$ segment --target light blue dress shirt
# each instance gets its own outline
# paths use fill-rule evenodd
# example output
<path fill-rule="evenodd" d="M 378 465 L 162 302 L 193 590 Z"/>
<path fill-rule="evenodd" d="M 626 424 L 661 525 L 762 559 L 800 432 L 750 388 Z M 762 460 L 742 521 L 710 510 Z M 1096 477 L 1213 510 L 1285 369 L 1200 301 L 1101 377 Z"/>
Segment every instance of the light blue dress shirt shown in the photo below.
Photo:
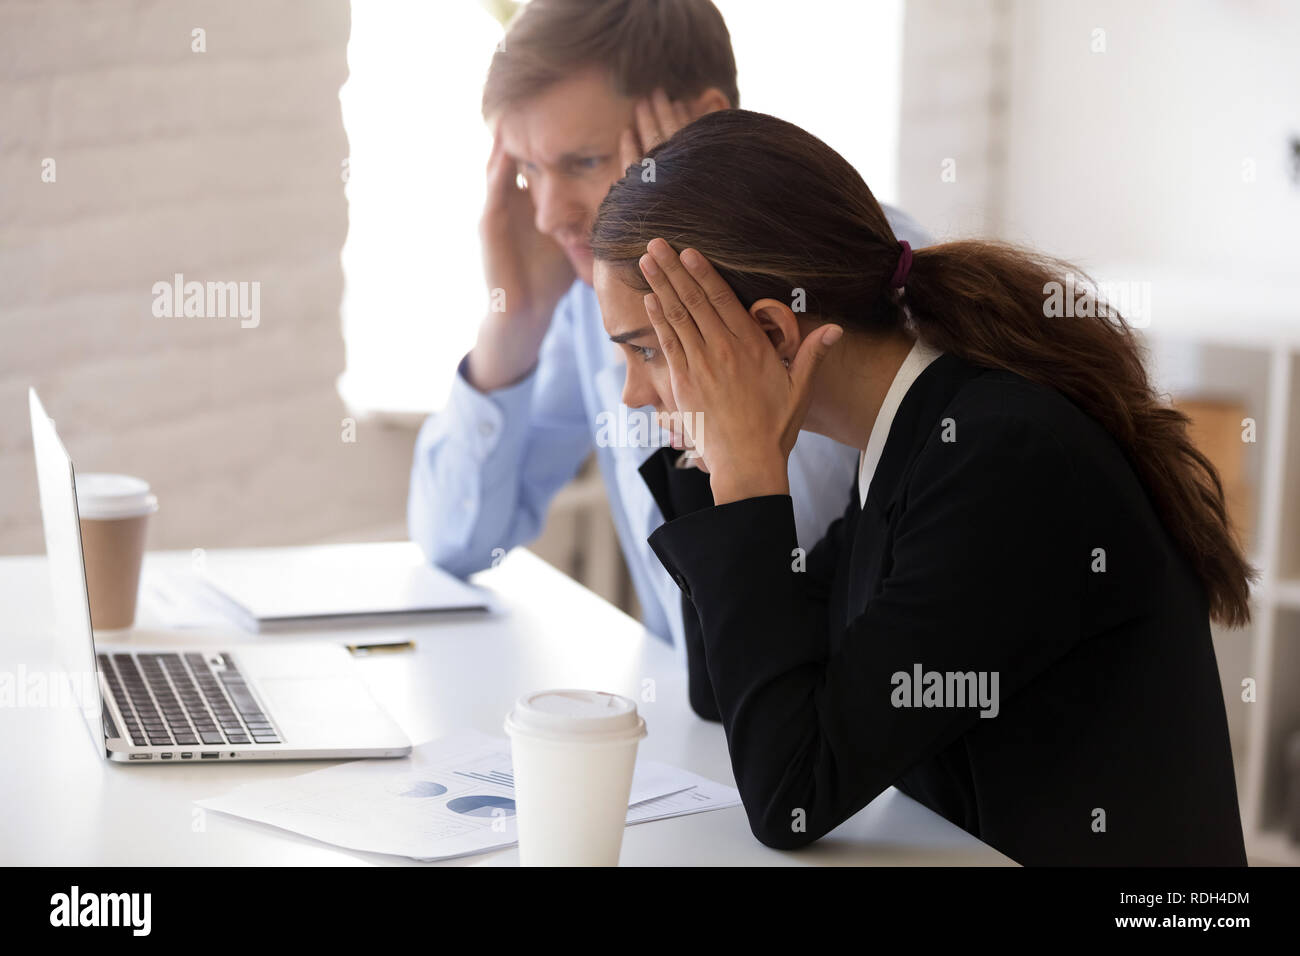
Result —
<path fill-rule="evenodd" d="M 483 394 L 466 381 L 463 357 L 444 409 L 425 420 L 416 442 L 408 503 L 408 532 L 431 562 L 461 577 L 490 566 L 503 552 L 538 537 L 553 496 L 573 477 L 594 446 L 620 545 L 642 608 L 644 627 L 673 645 L 685 659 L 680 590 L 649 547 L 646 539 L 664 520 L 637 469 L 656 448 L 648 441 L 603 440 L 619 418 L 625 371 L 604 328 L 593 288 L 579 279 L 569 289 L 556 307 L 535 368 L 517 383 Z M 808 552 L 842 512 L 859 463 L 859 451 L 813 432 L 801 432 L 789 460 L 789 479 L 799 545 Z M 896 235 L 918 248 L 929 239 L 904 213 L 884 207 Z M 633 411 L 623 408 L 621 421 L 654 413 L 649 406 Z"/>

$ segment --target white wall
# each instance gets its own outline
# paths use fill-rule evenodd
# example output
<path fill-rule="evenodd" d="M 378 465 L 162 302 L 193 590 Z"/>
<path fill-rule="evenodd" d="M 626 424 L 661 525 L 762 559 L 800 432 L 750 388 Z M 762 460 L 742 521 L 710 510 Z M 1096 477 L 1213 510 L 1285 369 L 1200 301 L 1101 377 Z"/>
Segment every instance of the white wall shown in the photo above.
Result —
<path fill-rule="evenodd" d="M 1289 139 L 1300 134 L 1300 4 L 1271 0 L 1051 0 L 907 0 L 900 150 L 901 204 L 940 237 L 991 235 L 1022 242 L 1076 263 L 1100 278 L 1152 284 L 1152 332 L 1228 325 L 1267 338 L 1286 325 L 1300 272 L 1300 188 L 1290 180 Z M 1158 337 L 1152 341 L 1154 374 L 1162 390 L 1240 392 L 1255 370 L 1209 365 L 1196 344 Z M 955 161 L 956 178 L 940 178 L 944 158 Z"/>
<path fill-rule="evenodd" d="M 1300 187 L 1288 179 L 1287 139 L 1300 134 L 1300 4 L 1278 0 L 1017 0 L 1012 9 L 1002 224 L 1008 237 L 1027 240 L 1061 256 L 1125 268 L 1266 281 L 1300 273 Z M 1091 52 L 1096 29 L 1104 31 L 1105 53 Z M 1253 183 L 1242 177 L 1248 159 L 1256 166 Z"/>
<path fill-rule="evenodd" d="M 742 107 L 775 115 L 802 127 L 827 142 L 857 168 L 879 200 L 893 203 L 897 197 L 899 91 L 901 84 L 903 0 L 872 0 L 868 3 L 835 0 L 713 0 L 727 22 L 736 58 Z"/>
<path fill-rule="evenodd" d="M 1091 268 L 1116 267 L 1136 278 L 1179 273 L 1264 284 L 1294 280 L 1300 269 L 1300 188 L 1289 179 L 1289 138 L 1300 135 L 1300 3 L 1275 0 L 908 0 L 905 21 L 900 157 L 901 203 L 940 235 L 992 234 L 1031 244 Z M 940 180 L 940 164 L 947 156 L 956 159 L 956 181 Z"/>

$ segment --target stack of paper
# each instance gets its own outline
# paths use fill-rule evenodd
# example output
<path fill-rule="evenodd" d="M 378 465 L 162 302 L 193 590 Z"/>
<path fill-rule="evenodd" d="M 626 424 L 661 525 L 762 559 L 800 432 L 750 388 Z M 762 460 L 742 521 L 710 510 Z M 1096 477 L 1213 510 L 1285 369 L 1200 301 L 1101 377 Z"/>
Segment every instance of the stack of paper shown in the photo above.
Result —
<path fill-rule="evenodd" d="M 425 861 L 454 858 L 511 846 L 516 842 L 513 782 L 509 741 L 469 730 L 414 747 L 411 756 L 396 760 L 361 760 L 294 777 L 245 785 L 224 796 L 195 801 L 201 807 L 265 823 L 349 849 L 398 855 Z M 653 761 L 638 759 L 632 784 L 627 822 L 632 824 L 739 805 L 737 790 Z"/>
<path fill-rule="evenodd" d="M 380 542 L 376 543 L 230 551 L 197 552 L 189 567 L 159 574 L 149 570 L 145 575 L 145 603 L 169 626 L 208 626 L 215 618 L 229 620 L 252 632 L 335 625 L 422 622 L 441 615 L 483 612 L 497 607 L 492 595 L 431 565 L 412 542 Z"/>

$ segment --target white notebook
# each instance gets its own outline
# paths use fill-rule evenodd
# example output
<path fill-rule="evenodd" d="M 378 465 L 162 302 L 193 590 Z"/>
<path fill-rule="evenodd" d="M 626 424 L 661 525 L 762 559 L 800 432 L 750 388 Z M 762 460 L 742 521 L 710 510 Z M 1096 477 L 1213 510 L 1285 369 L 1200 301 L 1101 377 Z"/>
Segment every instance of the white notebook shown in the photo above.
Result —
<path fill-rule="evenodd" d="M 254 631 L 333 624 L 393 622 L 435 614 L 488 611 L 491 607 L 488 593 L 430 565 L 413 542 L 385 542 L 293 548 L 252 549 L 205 554 L 194 565 L 199 578 L 220 598 L 227 612 L 246 628 Z"/>

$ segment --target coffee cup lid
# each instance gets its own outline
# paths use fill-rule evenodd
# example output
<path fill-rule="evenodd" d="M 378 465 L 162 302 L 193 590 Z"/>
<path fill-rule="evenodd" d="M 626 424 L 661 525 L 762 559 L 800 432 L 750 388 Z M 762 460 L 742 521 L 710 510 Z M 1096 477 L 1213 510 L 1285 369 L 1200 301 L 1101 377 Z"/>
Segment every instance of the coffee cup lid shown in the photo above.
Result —
<path fill-rule="evenodd" d="M 154 513 L 158 508 L 157 499 L 150 491 L 150 485 L 145 480 L 127 475 L 100 473 L 89 473 L 76 476 L 76 485 L 79 516 L 84 519 L 108 519 L 132 517 Z"/>
<path fill-rule="evenodd" d="M 556 689 L 534 692 L 520 697 L 505 722 L 505 730 L 512 736 L 517 734 L 554 739 L 611 742 L 642 738 L 646 733 L 644 720 L 638 715 L 635 702 L 628 698 L 609 693 L 576 689 Z"/>

